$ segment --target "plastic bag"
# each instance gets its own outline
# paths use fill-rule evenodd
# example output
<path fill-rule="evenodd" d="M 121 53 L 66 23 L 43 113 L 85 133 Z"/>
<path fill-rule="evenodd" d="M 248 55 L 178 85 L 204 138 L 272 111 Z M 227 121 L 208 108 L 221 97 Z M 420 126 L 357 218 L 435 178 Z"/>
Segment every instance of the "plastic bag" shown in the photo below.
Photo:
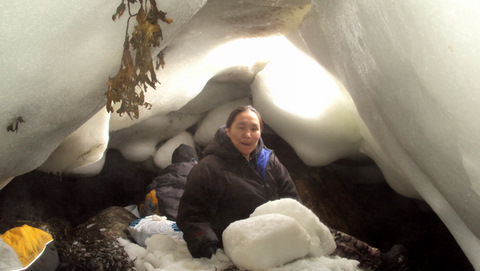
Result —
<path fill-rule="evenodd" d="M 132 221 L 129 225 L 129 231 L 136 243 L 146 248 L 145 240 L 150 237 L 157 234 L 163 234 L 169 237 L 176 239 L 183 240 L 183 234 L 177 226 L 175 222 L 167 219 L 165 216 L 152 215 Z"/>

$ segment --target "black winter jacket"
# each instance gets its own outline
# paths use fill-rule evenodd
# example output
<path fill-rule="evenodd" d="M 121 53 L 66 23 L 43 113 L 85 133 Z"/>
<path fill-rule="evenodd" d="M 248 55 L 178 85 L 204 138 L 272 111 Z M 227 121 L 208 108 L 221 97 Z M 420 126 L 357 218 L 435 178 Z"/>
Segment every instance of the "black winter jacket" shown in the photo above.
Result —
<path fill-rule="evenodd" d="M 229 224 L 235 221 L 247 218 L 259 206 L 269 201 L 287 197 L 299 200 L 296 188 L 286 168 L 282 165 L 273 152 L 265 147 L 261 137 L 256 148 L 250 155 L 251 159 L 247 161 L 235 147 L 225 133 L 225 126 L 222 126 L 203 151 L 204 158 L 193 168 L 188 176 L 186 187 L 180 202 L 177 220 L 177 224 L 182 231 L 189 250 L 193 257 L 210 257 L 212 252 L 217 248 L 223 247 L 222 240 L 222 233 Z M 266 167 L 262 170 L 258 163 L 265 159 Z"/>

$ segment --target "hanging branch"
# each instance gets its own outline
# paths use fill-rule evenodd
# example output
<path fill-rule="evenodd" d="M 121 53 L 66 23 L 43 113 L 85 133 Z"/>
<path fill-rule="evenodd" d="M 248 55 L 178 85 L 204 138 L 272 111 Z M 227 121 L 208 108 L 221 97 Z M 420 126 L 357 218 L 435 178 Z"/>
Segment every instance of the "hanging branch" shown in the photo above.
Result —
<path fill-rule="evenodd" d="M 123 0 L 117 8 L 117 12 L 111 17 L 114 21 L 122 16 L 126 9 L 128 8 L 129 17 L 127 21 L 123 53 L 120 68 L 118 72 L 114 77 L 110 77 L 107 83 L 108 89 L 105 94 L 107 99 L 106 106 L 107 112 L 113 112 L 113 108 L 112 103 L 121 103 L 120 108 L 116 111 L 120 116 L 125 113 L 132 119 L 139 117 L 139 105 L 149 109 L 153 106 L 149 103 L 145 102 L 144 97 L 148 87 L 156 88 L 156 84 L 161 82 L 157 80 L 151 52 L 151 47 L 159 47 L 161 38 L 163 40 L 162 31 L 158 21 L 160 20 L 169 24 L 174 21 L 166 17 L 166 13 L 157 9 L 155 0 L 128 0 L 127 6 Z M 130 21 L 134 16 L 138 24 L 134 27 L 131 40 L 128 33 Z M 157 55 L 156 69 L 164 65 L 163 52 Z M 130 5 L 138 2 L 141 4 L 136 14 L 132 14 Z M 135 53 L 135 59 L 133 59 L 131 54 L 130 45 Z"/>

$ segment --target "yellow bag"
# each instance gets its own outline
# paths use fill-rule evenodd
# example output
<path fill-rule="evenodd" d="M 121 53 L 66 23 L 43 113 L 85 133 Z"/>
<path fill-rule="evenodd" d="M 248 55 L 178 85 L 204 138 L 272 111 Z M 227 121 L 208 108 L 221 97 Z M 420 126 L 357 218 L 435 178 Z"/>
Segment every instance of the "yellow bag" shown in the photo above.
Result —
<path fill-rule="evenodd" d="M 2 235 L 0 237 L 4 243 L 11 247 L 16 253 L 21 263 L 25 269 L 28 268 L 44 255 L 49 261 L 42 261 L 48 265 L 46 270 L 50 269 L 54 270 L 59 263 L 58 260 L 58 256 L 53 246 L 53 240 L 52 236 L 43 230 L 26 225 L 10 229 Z M 8 270 L 14 270 L 13 266 Z M 47 247 L 51 247 L 48 250 Z"/>

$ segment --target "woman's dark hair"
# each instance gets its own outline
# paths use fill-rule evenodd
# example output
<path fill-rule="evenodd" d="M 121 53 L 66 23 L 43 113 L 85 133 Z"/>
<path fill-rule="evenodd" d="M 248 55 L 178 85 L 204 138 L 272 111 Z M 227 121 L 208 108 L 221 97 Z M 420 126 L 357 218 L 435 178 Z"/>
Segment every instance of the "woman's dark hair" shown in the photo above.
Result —
<path fill-rule="evenodd" d="M 262 118 L 259 112 L 253 107 L 249 105 L 245 105 L 247 106 L 240 106 L 234 109 L 230 114 L 227 120 L 226 125 L 227 128 L 231 128 L 232 125 L 237 115 L 241 113 L 246 111 L 250 111 L 256 114 L 259 120 L 260 126 L 262 132 L 264 127 Z"/>

